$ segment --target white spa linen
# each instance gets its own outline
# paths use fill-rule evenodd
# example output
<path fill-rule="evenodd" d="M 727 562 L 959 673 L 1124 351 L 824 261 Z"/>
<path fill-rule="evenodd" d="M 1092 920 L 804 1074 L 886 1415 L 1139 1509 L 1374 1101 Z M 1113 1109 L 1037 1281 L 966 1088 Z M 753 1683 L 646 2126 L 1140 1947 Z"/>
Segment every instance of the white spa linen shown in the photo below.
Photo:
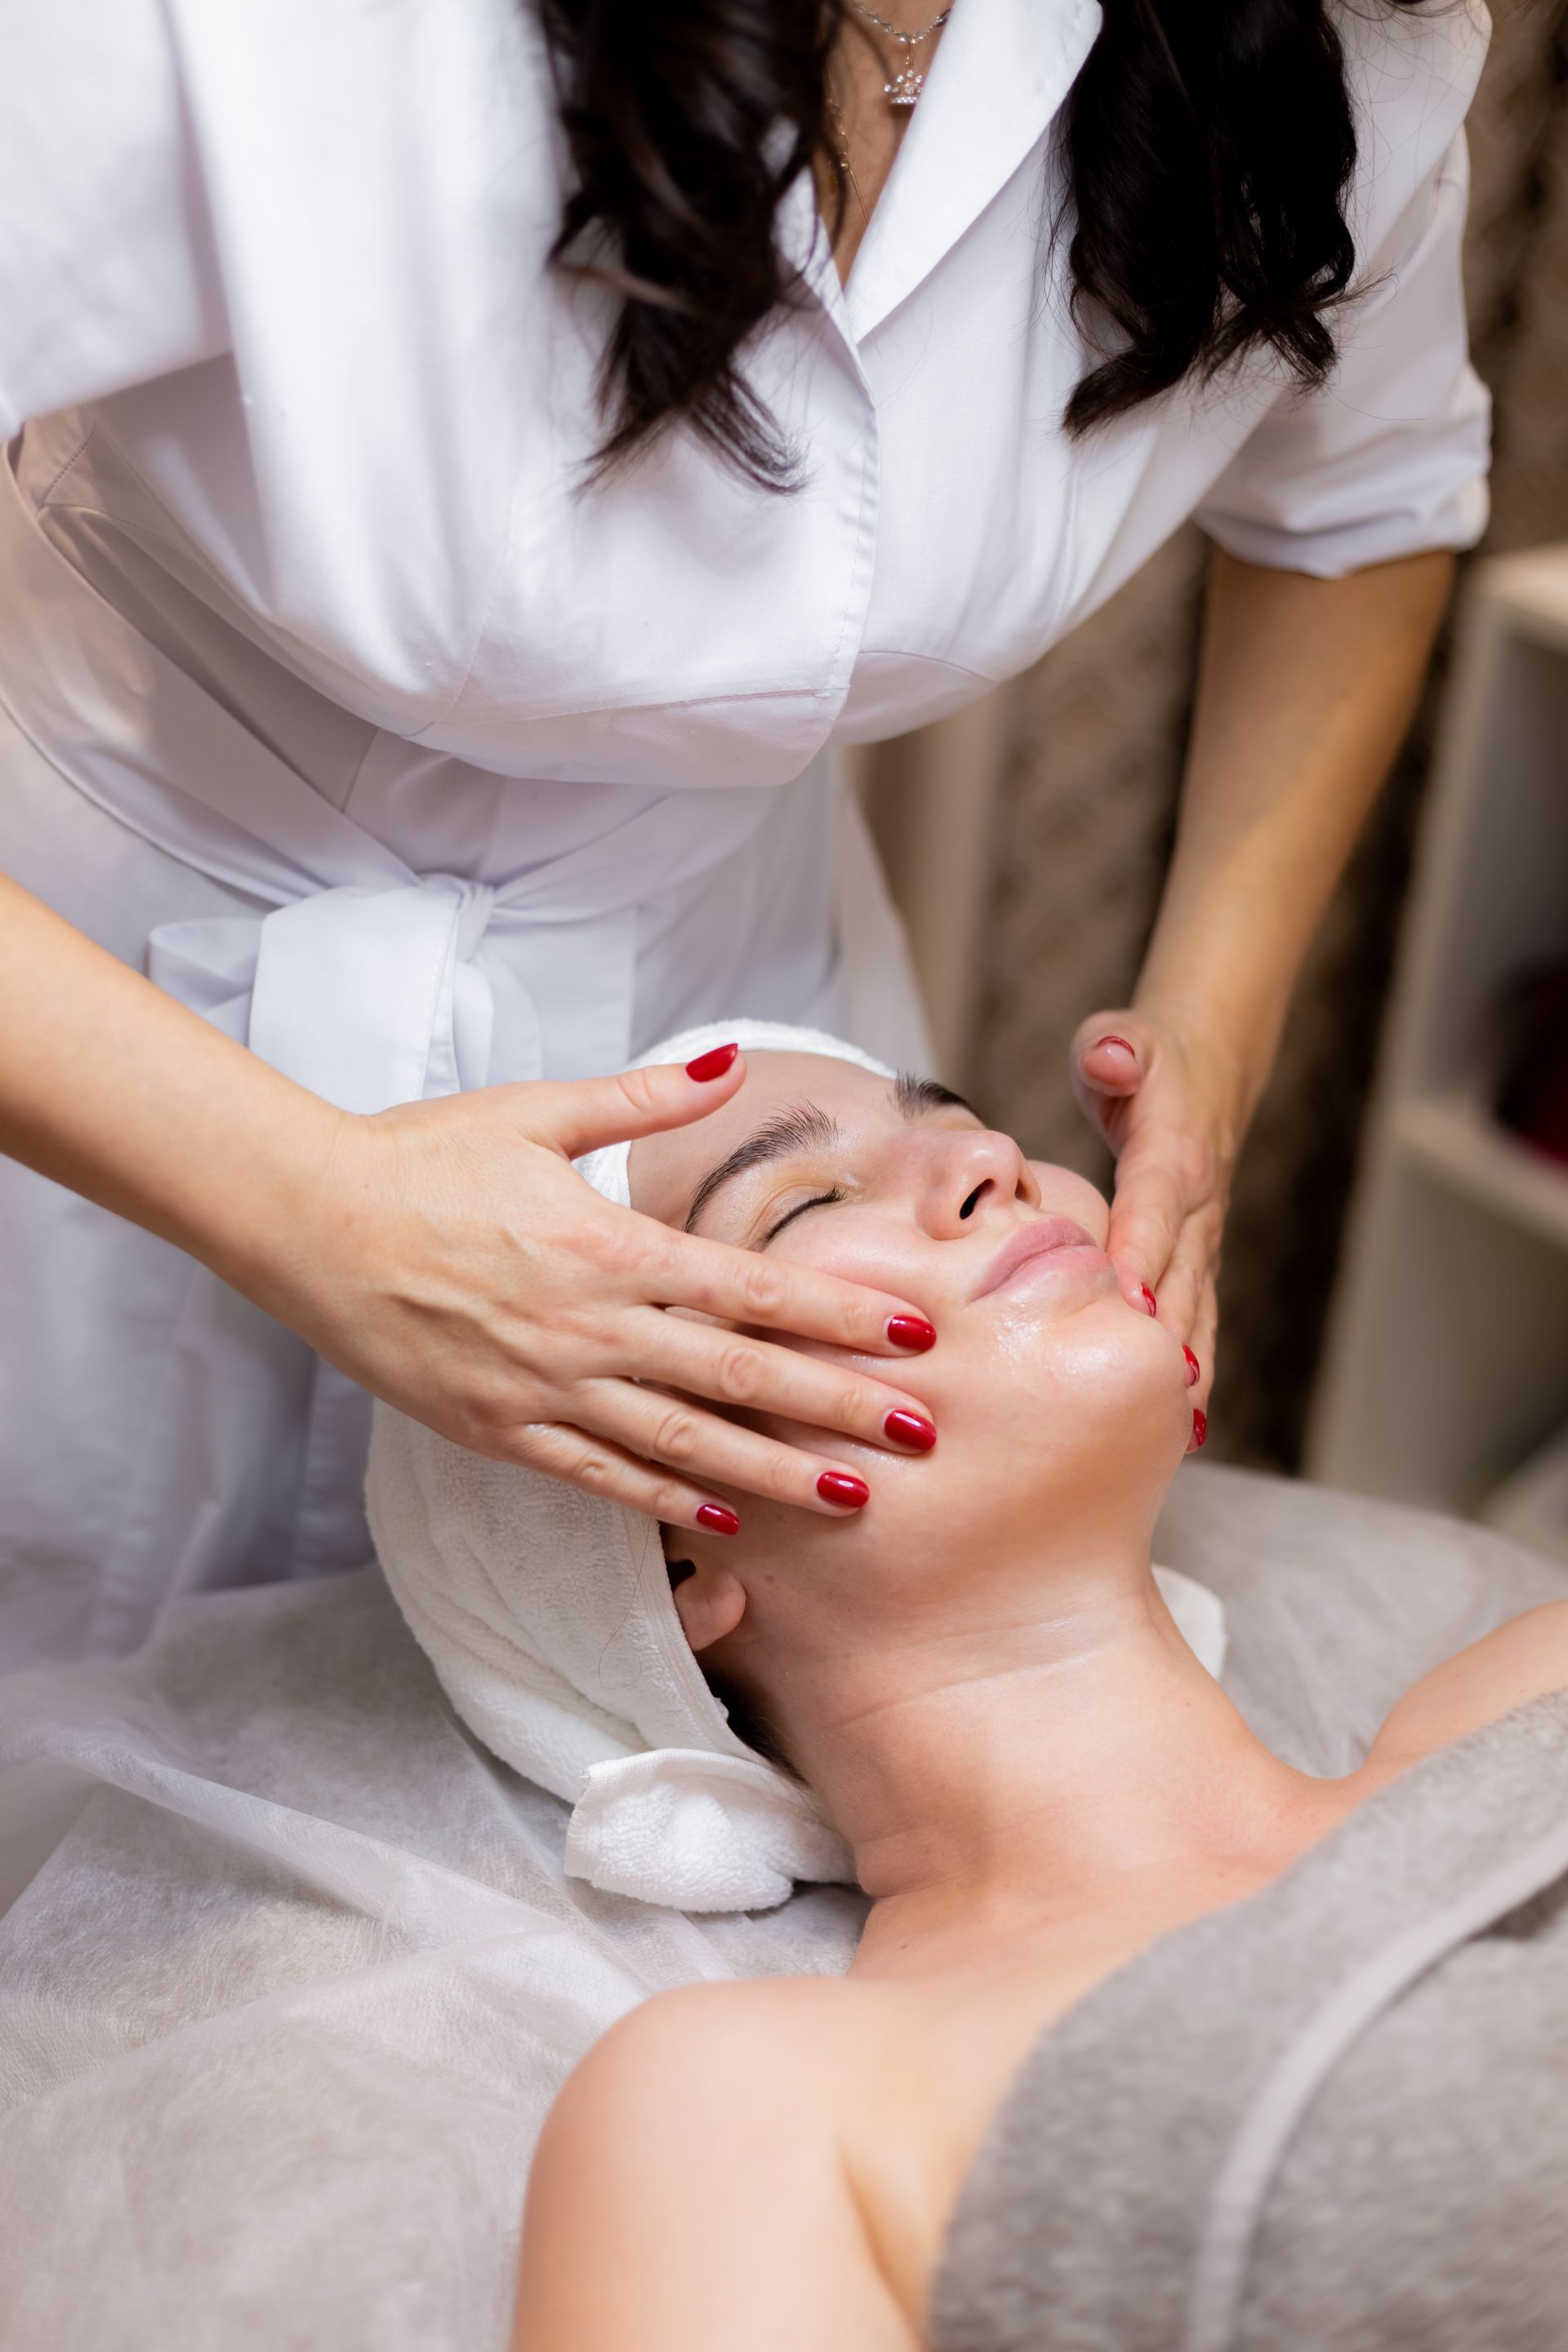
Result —
<path fill-rule="evenodd" d="M 32 1668 L 0 1681 L 0 2346 L 24 2352 L 503 2352 L 525 2173 L 545 2113 L 571 2068 L 621 2015 L 654 1993 L 704 1980 L 844 1969 L 865 1906 L 848 1889 L 816 1888 L 772 1912 L 699 1922 L 596 1892 L 562 1870 L 567 1809 L 499 1765 L 457 1722 L 375 1570 L 188 1602 L 150 1647 L 128 1662 Z"/>
<path fill-rule="evenodd" d="M 366 1492 L 372 1529 L 387 1580 L 458 1714 L 498 1756 L 535 1783 L 574 1804 L 565 1850 L 566 1869 L 599 1888 L 693 1913 L 752 1909 L 784 1903 L 796 1881 L 852 1881 L 852 1859 L 812 1792 L 738 1738 L 687 1643 L 672 1598 L 658 1530 L 645 1517 L 525 1468 L 487 1460 L 378 1404 Z M 683 1061 L 731 1039 L 749 1052 L 790 1051 L 837 1057 L 888 1078 L 891 1070 L 857 1047 L 815 1031 L 741 1019 L 685 1032 L 643 1055 L 643 1063 Z M 1217 1675 L 1224 1658 L 1223 1610 L 1213 1595 L 1181 1577 L 1156 1570 L 1168 1606 L 1204 1664 Z M 628 1148 L 622 1143 L 589 1156 L 580 1170 L 608 1199 L 629 1204 Z"/>
<path fill-rule="evenodd" d="M 566 1806 L 521 1781 L 463 1731 L 381 1582 L 374 1572 L 187 1601 L 150 1648 L 123 1664 L 40 1668 L 0 1679 L 0 2345 L 15 2352 L 504 2352 L 525 2171 L 545 2110 L 575 2060 L 632 2005 L 659 1990 L 706 1979 L 844 1969 L 865 1907 L 848 1889 L 810 1888 L 767 1914 L 693 1920 L 598 1892 L 562 1871 Z M 1190 1462 L 1158 1530 L 1161 1555 L 1217 1589 L 1233 1634 L 1224 1680 L 1245 1715 L 1287 1759 L 1314 1772 L 1348 1769 L 1410 1679 L 1521 1607 L 1561 1595 L 1565 1579 L 1486 1530 Z"/>

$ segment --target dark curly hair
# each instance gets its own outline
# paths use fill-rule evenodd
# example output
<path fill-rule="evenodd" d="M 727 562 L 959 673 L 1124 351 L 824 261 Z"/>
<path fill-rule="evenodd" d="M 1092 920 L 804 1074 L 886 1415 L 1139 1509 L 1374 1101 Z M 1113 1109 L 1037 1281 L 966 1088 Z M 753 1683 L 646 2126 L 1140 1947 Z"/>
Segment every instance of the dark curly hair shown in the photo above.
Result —
<path fill-rule="evenodd" d="M 1059 117 L 1073 309 L 1093 362 L 1068 403 L 1066 425 L 1078 435 L 1160 394 L 1193 372 L 1206 378 L 1247 349 L 1271 347 L 1306 387 L 1323 382 L 1336 355 L 1329 313 L 1350 282 L 1355 253 L 1342 207 L 1357 152 L 1342 46 L 1325 0 L 1105 0 L 1103 26 Z M 826 138 L 826 68 L 845 0 L 540 0 L 575 180 L 553 253 L 558 263 L 600 279 L 620 297 L 600 379 L 606 427 L 598 463 L 613 468 L 681 420 L 745 477 L 775 490 L 795 481 L 795 454 L 747 383 L 740 356 L 747 339 L 795 289 L 773 234 L 777 205 L 802 168 L 835 149 Z"/>

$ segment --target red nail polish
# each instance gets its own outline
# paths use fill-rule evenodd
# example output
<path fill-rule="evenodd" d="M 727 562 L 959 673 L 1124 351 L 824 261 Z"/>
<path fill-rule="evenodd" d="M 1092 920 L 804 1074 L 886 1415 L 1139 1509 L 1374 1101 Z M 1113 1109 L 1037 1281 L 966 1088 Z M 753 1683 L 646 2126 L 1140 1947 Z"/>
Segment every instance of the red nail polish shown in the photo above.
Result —
<path fill-rule="evenodd" d="M 1157 1316 L 1157 1302 L 1153 1293 L 1146 1283 L 1141 1286 L 1141 1296 L 1147 1313 L 1152 1318 Z"/>
<path fill-rule="evenodd" d="M 865 1482 L 851 1474 L 826 1470 L 816 1480 L 816 1491 L 824 1500 L 844 1508 L 857 1510 L 864 1507 L 869 1498 L 869 1490 Z"/>
<path fill-rule="evenodd" d="M 1195 1447 L 1200 1448 L 1206 1443 L 1207 1423 L 1206 1415 L 1201 1408 L 1194 1409 L 1193 1419 L 1193 1441 Z"/>
<path fill-rule="evenodd" d="M 933 1327 L 924 1318 L 911 1315 L 897 1314 L 889 1318 L 886 1328 L 888 1338 L 894 1344 L 911 1352 L 925 1351 L 935 1344 L 937 1334 Z"/>
<path fill-rule="evenodd" d="M 1201 1368 L 1199 1360 L 1190 1346 L 1184 1344 L 1183 1349 L 1184 1357 L 1189 1374 L 1189 1385 L 1197 1383 L 1201 1377 Z"/>
<path fill-rule="evenodd" d="M 686 1075 L 694 1081 L 700 1083 L 711 1082 L 722 1076 L 731 1067 L 740 1049 L 737 1044 L 730 1043 L 712 1048 L 685 1065 Z"/>
<path fill-rule="evenodd" d="M 1088 1050 L 1093 1051 L 1109 1046 L 1119 1047 L 1136 1059 L 1135 1049 L 1130 1041 L 1124 1037 L 1114 1034 L 1108 1034 L 1095 1041 L 1095 1045 Z"/>
<path fill-rule="evenodd" d="M 695 1516 L 698 1525 L 710 1531 L 731 1537 L 739 1531 L 740 1522 L 737 1514 L 727 1507 L 714 1503 L 704 1503 L 698 1507 Z"/>
<path fill-rule="evenodd" d="M 937 1443 L 937 1432 L 933 1423 L 925 1417 L 905 1409 L 892 1409 L 886 1414 L 883 1425 L 885 1433 L 896 1442 L 921 1453 L 929 1452 Z"/>

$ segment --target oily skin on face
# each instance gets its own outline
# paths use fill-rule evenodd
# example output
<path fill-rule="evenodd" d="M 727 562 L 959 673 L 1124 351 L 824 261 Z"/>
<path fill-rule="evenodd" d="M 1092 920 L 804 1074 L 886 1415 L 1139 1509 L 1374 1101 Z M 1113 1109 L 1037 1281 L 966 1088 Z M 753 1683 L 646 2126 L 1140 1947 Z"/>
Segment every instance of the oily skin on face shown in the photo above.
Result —
<path fill-rule="evenodd" d="M 1174 1337 L 1125 1301 L 1103 1247 L 1109 1211 L 1096 1189 L 1070 1171 L 1034 1162 L 960 1105 L 903 1100 L 886 1080 L 816 1055 L 756 1055 L 741 1094 L 712 1121 L 637 1144 L 630 1163 L 634 1205 L 675 1224 L 686 1223 L 700 1193 L 695 1229 L 863 1281 L 915 1280 L 939 1337 L 922 1366 L 922 1388 L 939 1433 L 932 1451 L 896 1457 L 835 1438 L 829 1448 L 870 1490 L 864 1510 L 804 1530 L 782 1510 L 746 1496 L 738 1537 L 679 1538 L 674 1556 L 693 1566 L 675 1596 L 692 1646 L 784 1730 L 792 1757 L 852 1838 L 868 1890 L 882 1892 L 905 1873 L 913 1814 L 928 1847 L 941 1842 L 938 1807 L 884 1802 L 893 1785 L 910 1800 L 902 1771 L 874 1772 L 852 1725 L 878 1713 L 909 1723 L 910 1741 L 967 1738 L 984 1685 L 986 1718 L 1001 1738 L 1000 1679 L 1024 1705 L 1031 1669 L 1056 1674 L 1061 1644 L 1097 1643 L 1108 1597 L 1152 1633 L 1162 1664 L 1173 1638 L 1148 1577 L 1148 1538 L 1171 1475 L 1191 1440 L 1186 1368 Z M 789 1129 L 788 1148 L 710 1191 L 704 1180 L 760 1135 Z M 952 1832 L 977 1857 L 973 1822 Z M 900 1854 L 883 1872 L 872 1849 Z"/>
<path fill-rule="evenodd" d="M 984 1128 L 963 1105 L 899 1087 L 849 1065 L 807 1055 L 757 1054 L 738 1095 L 710 1119 L 636 1143 L 630 1167 L 634 1207 L 664 1222 L 873 1286 L 900 1267 L 907 1282 L 916 1276 L 940 1342 L 921 1365 L 921 1389 L 944 1448 L 963 1444 L 971 1490 L 994 1521 L 1020 1441 L 1032 1452 L 1025 1486 L 1037 1496 L 1043 1467 L 1038 1450 L 1063 1423 L 1101 1425 L 1107 1412 L 1121 1412 L 1140 1367 L 1156 1385 L 1184 1451 L 1191 1431 L 1180 1345 L 1121 1298 L 1105 1255 L 1109 1206 L 1093 1186 L 1069 1171 L 1026 1160 L 1012 1139 Z M 879 1518 L 911 1494 L 929 1510 L 935 1481 L 908 1478 L 909 1461 L 837 1439 L 821 1443 L 869 1486 Z M 1030 1242 L 1047 1236 L 1060 1244 L 993 1287 L 1000 1252 L 1027 1229 Z M 712 1188 L 714 1171 L 776 1133 L 783 1148 Z M 826 1360 L 858 1363 L 847 1352 L 799 1343 Z M 749 1528 L 760 1507 L 746 1497 L 742 1510 Z"/>

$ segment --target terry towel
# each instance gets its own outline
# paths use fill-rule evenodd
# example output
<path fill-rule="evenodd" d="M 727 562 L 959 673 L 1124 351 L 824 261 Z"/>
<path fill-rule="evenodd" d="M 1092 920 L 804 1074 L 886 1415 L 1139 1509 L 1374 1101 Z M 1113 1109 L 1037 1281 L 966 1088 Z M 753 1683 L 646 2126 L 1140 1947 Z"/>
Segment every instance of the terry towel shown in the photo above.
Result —
<path fill-rule="evenodd" d="M 1373 1794 L 1268 1888 L 1163 1937 L 1107 1979 L 1043 2035 L 1016 2076 L 960 2193 L 933 2284 L 926 2338 L 938 2352 L 1557 2352 L 1568 2340 L 1568 1692 L 1537 1699 L 1415 1765 Z"/>
<path fill-rule="evenodd" d="M 531 1470 L 477 1456 L 384 1405 L 376 1406 L 366 1497 L 378 1555 L 393 1592 L 459 1717 L 491 1750 L 525 1777 L 574 1805 L 565 1868 L 600 1888 L 693 1913 L 763 1909 L 784 1902 L 796 1881 L 854 1882 L 851 1856 L 810 1790 L 759 1756 L 735 1735 L 687 1644 L 670 1591 L 658 1528 L 645 1517 Z M 731 1039 L 748 1051 L 787 1050 L 831 1055 L 889 1077 L 892 1072 L 854 1046 L 814 1032 L 740 1019 L 681 1034 L 641 1058 L 645 1064 L 682 1060 Z M 1156 1570 L 1167 1605 L 1203 1663 L 1217 1675 L 1224 1654 L 1223 1609 L 1214 1595 L 1185 1578 Z M 628 1148 L 619 1144 L 580 1161 L 581 1173 L 607 1198 L 626 1203 Z"/>

